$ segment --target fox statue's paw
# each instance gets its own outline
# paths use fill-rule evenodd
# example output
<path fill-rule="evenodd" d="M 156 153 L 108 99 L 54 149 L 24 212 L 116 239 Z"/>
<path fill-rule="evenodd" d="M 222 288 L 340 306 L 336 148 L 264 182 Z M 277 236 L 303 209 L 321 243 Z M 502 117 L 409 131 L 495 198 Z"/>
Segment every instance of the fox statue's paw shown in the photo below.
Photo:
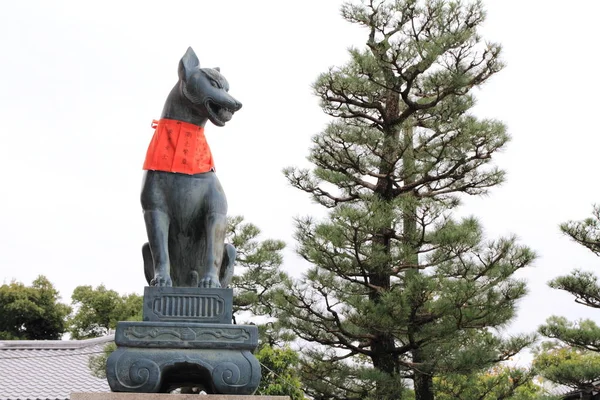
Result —
<path fill-rule="evenodd" d="M 221 285 L 217 276 L 207 275 L 200 279 L 198 283 L 198 287 L 205 288 L 221 288 Z"/>
<path fill-rule="evenodd" d="M 167 287 L 172 287 L 172 280 L 170 276 L 168 275 L 156 274 L 154 278 L 150 281 L 150 286 Z"/>

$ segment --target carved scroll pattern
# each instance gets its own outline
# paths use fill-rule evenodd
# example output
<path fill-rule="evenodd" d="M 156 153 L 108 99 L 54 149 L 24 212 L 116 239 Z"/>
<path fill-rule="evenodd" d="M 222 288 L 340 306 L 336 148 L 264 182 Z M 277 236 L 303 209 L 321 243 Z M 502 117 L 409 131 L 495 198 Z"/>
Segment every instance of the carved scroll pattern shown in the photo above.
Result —
<path fill-rule="evenodd" d="M 126 352 L 122 352 L 116 361 L 114 370 L 116 379 L 123 389 L 139 391 L 140 392 L 154 392 L 158 389 L 157 385 L 160 381 L 161 369 L 155 361 L 147 358 L 141 358 L 137 355 L 133 355 Z"/>
<path fill-rule="evenodd" d="M 171 341 L 175 339 L 186 341 L 224 341 L 243 342 L 248 341 L 251 337 L 250 333 L 246 329 L 238 328 L 217 329 L 180 327 L 141 327 L 128 327 L 124 333 L 125 337 L 132 340 L 167 341 Z"/>

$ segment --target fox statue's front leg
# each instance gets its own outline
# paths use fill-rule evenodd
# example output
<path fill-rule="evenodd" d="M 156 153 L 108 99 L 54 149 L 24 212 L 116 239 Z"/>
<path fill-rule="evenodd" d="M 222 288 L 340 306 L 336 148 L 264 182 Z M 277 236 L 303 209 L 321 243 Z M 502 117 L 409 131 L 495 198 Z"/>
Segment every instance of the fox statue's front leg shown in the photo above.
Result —
<path fill-rule="evenodd" d="M 141 198 L 145 224 L 148 238 L 148 242 L 144 247 L 144 258 L 146 264 L 149 257 L 152 267 L 152 272 L 148 271 L 148 266 L 145 267 L 146 278 L 151 286 L 173 286 L 171 275 L 171 267 L 169 251 L 169 231 L 171 220 L 168 210 L 169 209 L 164 191 L 160 184 L 160 180 L 155 171 L 148 171 L 144 176 Z"/>
<path fill-rule="evenodd" d="M 168 240 L 169 218 L 164 212 L 157 210 L 149 210 L 144 212 L 144 217 L 146 225 L 147 234 L 149 242 L 148 243 L 151 253 L 153 261 L 154 276 L 149 283 L 152 286 L 172 286 L 172 280 L 170 274 L 170 263 L 168 247 Z"/>

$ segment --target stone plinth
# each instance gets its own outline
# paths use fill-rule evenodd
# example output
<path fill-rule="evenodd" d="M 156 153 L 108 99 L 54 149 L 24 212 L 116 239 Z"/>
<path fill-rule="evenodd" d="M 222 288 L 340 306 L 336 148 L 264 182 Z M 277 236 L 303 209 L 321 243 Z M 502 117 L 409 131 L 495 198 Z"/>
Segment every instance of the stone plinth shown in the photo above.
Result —
<path fill-rule="evenodd" d="M 172 322 L 187 322 L 210 323 L 231 324 L 232 320 L 233 289 L 194 288 L 180 287 L 146 287 L 144 291 L 143 316 L 143 321 Z"/>
<path fill-rule="evenodd" d="M 120 322 L 115 335 L 115 343 L 119 346 L 142 348 L 225 349 L 254 350 L 258 344 L 258 330 L 256 326 L 247 325 L 217 324 L 209 324 L 185 322 Z"/>
<path fill-rule="evenodd" d="M 69 400 L 171 400 L 174 398 L 169 394 L 158 394 L 136 393 L 72 393 Z M 255 396 L 233 395 L 208 395 L 199 397 L 199 394 L 180 394 L 175 398 L 178 400 L 290 400 L 290 397 L 286 396 Z"/>
<path fill-rule="evenodd" d="M 261 376 L 260 365 L 252 353 L 258 345 L 258 329 L 254 325 L 232 325 L 232 289 L 166 288 L 146 287 L 144 294 L 143 322 L 118 322 L 115 336 L 116 350 L 108 357 L 106 370 L 109 386 L 113 392 L 166 393 L 181 387 L 197 387 L 210 394 L 250 395 L 258 388 Z"/>

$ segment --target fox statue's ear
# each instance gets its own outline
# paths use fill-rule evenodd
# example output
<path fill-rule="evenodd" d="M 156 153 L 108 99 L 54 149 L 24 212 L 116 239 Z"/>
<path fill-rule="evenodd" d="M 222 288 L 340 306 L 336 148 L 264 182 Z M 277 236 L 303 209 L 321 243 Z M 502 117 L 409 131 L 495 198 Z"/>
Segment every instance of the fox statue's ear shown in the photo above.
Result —
<path fill-rule="evenodd" d="M 180 61 L 178 71 L 179 77 L 181 81 L 186 81 L 193 71 L 199 68 L 200 64 L 198 59 L 194 51 L 190 46 Z"/>
<path fill-rule="evenodd" d="M 214 70 L 218 71 L 219 73 L 220 71 L 220 67 L 215 67 Z"/>

